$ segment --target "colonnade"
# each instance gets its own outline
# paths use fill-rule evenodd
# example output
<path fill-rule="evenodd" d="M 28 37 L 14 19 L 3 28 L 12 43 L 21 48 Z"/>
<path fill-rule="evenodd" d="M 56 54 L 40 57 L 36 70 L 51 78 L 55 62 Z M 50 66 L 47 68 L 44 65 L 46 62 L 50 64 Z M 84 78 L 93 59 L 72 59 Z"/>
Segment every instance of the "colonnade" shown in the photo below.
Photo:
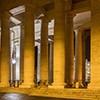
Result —
<path fill-rule="evenodd" d="M 55 22 L 54 23 L 54 43 L 53 62 L 53 85 L 48 87 L 57 88 L 64 88 L 65 85 L 73 87 L 75 85 L 73 84 L 79 82 L 79 85 L 81 85 L 84 79 L 84 75 L 82 75 L 84 67 L 83 69 L 82 65 L 83 67 L 82 54 L 82 31 L 78 30 L 76 34 L 75 56 L 75 65 L 76 69 L 75 76 L 75 80 L 74 77 L 74 46 L 73 19 L 73 15 L 71 11 L 69 11 L 65 12 L 65 5 L 63 1 L 61 0 L 55 0 L 55 7 L 54 14 L 55 12 L 54 18 Z M 35 32 L 34 29 L 34 18 L 35 20 L 34 13 L 34 7 L 30 4 L 26 4 L 25 6 L 25 10 L 24 29 L 24 37 L 22 31 L 22 39 L 23 37 L 21 44 L 21 50 L 23 50 L 23 54 L 20 55 L 23 56 L 22 60 L 24 60 L 25 61 L 20 63 L 24 63 L 21 68 L 21 80 L 23 80 L 23 84 L 19 86 L 22 87 L 28 87 L 29 88 L 35 85 L 34 80 L 34 70 L 35 60 L 34 39 Z M 1 63 L 1 70 L 0 87 L 4 87 L 9 86 L 10 64 L 10 40 L 9 21 L 10 16 L 7 12 L 3 12 L 1 18 Z M 49 73 L 48 66 L 48 23 L 48 19 L 46 15 L 46 13 L 42 19 L 41 38 L 41 82 L 48 82 L 48 71 Z M 24 48 L 23 46 L 24 44 Z"/>

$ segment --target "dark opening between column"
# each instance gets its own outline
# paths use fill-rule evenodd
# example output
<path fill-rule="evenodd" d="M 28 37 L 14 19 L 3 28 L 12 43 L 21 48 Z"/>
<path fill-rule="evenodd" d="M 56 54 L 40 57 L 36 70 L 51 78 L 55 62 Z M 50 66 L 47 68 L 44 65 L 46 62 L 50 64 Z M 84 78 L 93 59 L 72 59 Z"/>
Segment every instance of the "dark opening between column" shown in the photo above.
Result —
<path fill-rule="evenodd" d="M 36 85 L 37 82 L 37 72 L 38 60 L 38 46 L 35 46 L 35 64 L 34 68 L 35 66 L 34 71 L 34 81 Z"/>

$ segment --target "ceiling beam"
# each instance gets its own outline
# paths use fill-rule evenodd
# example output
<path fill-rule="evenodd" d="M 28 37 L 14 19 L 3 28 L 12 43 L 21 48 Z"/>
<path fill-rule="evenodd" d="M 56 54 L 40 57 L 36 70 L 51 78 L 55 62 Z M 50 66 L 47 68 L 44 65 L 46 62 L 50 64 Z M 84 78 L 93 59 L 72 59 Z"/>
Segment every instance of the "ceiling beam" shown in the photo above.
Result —
<path fill-rule="evenodd" d="M 91 9 L 90 4 L 90 0 L 87 0 L 85 1 L 73 4 L 73 8 L 72 9 L 75 14 L 83 12 L 90 11 Z"/>

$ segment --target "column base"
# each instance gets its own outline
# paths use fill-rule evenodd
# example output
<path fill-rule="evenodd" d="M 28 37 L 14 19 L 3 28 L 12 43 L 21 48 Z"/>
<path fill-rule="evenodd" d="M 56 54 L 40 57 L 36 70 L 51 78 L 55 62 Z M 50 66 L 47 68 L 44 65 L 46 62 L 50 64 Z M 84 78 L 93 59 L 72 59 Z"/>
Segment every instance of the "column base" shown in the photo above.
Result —
<path fill-rule="evenodd" d="M 82 82 L 77 82 L 75 83 L 75 87 L 76 89 L 80 88 L 84 88 L 84 84 L 83 86 Z"/>
<path fill-rule="evenodd" d="M 58 89 L 63 89 L 65 87 L 63 86 L 48 86 L 48 88 L 50 88 L 53 89 L 51 88 Z"/>
<path fill-rule="evenodd" d="M 48 86 L 48 81 L 47 80 L 43 80 L 43 82 L 42 80 L 40 84 L 46 86 Z"/>
<path fill-rule="evenodd" d="M 66 86 L 64 87 L 69 88 L 74 88 L 75 86 L 74 81 L 68 82 L 70 81 L 66 82 Z"/>
<path fill-rule="evenodd" d="M 18 87 L 21 88 L 30 88 L 34 87 L 34 83 L 29 84 L 23 83 L 23 84 Z"/>
<path fill-rule="evenodd" d="M 10 87 L 9 82 L 8 84 L 2 83 L 0 83 L 0 87 Z"/>
<path fill-rule="evenodd" d="M 52 88 L 59 89 L 63 89 L 65 86 L 65 84 L 51 84 L 53 85 L 49 85 L 48 88 Z"/>

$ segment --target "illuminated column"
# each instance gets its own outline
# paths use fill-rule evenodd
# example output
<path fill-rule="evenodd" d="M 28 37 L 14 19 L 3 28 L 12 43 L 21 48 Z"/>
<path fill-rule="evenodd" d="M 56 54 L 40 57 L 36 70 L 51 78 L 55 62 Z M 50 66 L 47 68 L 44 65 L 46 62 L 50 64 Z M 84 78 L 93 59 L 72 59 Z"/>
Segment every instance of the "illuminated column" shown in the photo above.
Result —
<path fill-rule="evenodd" d="M 61 0 L 55 0 L 55 15 L 54 17 L 55 21 L 54 25 L 55 23 L 54 28 L 54 58 L 53 73 L 53 88 L 64 88 L 65 82 L 64 83 L 65 76 L 65 72 L 64 74 L 65 68 L 65 15 L 64 2 Z"/>
<path fill-rule="evenodd" d="M 10 72 L 10 35 L 9 24 L 9 20 L 10 16 L 8 12 L 3 12 L 1 18 L 1 78 L 0 87 L 4 87 L 9 86 Z"/>
<path fill-rule="evenodd" d="M 74 39 L 73 24 L 73 16 L 72 12 L 68 11 L 67 13 L 66 11 L 66 61 L 65 65 L 66 63 L 65 71 L 66 75 L 64 76 L 66 76 L 65 80 L 67 84 L 67 87 L 69 87 L 73 86 L 74 82 Z"/>
<path fill-rule="evenodd" d="M 34 55 L 35 57 L 34 52 L 34 12 L 33 8 L 31 4 L 27 4 L 25 7 L 26 7 L 25 10 L 25 20 L 24 27 L 25 25 L 24 29 L 25 27 L 24 31 L 25 29 L 24 38 L 24 82 L 21 87 L 30 87 L 34 85 Z"/>
<path fill-rule="evenodd" d="M 77 81 L 75 82 L 79 84 L 80 87 L 82 84 L 82 31 L 79 29 L 75 31 L 77 32 L 75 33 L 76 37 L 76 41 L 75 54 L 75 64 L 76 73 L 75 76 L 76 74 L 75 78 L 76 77 L 75 81 Z"/>
<path fill-rule="evenodd" d="M 21 28 L 20 41 L 20 81 L 23 82 L 24 78 L 24 25 L 22 23 Z"/>
<path fill-rule="evenodd" d="M 45 15 L 42 19 L 42 23 L 41 34 L 41 69 L 40 67 L 41 71 L 41 81 L 44 83 L 48 82 L 48 22 L 46 17 Z"/>
<path fill-rule="evenodd" d="M 90 66 L 91 70 L 90 83 L 88 88 L 95 89 L 100 89 L 100 0 L 99 0 L 96 2 L 93 0 L 91 0 L 91 14 L 92 12 L 91 17 L 91 58 L 90 63 L 91 61 L 91 68 Z"/>

